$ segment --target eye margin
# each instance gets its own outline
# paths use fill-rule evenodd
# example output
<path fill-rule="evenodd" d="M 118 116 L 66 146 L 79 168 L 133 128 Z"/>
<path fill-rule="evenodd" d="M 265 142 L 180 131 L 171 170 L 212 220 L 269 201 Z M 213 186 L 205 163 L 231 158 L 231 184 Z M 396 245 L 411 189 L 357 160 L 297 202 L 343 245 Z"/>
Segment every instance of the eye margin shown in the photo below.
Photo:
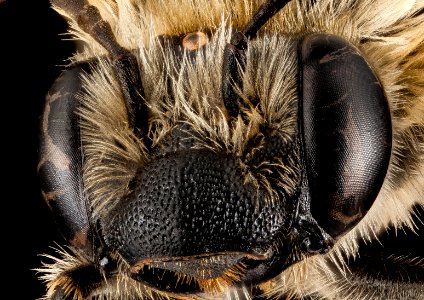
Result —
<path fill-rule="evenodd" d="M 358 49 L 342 37 L 324 33 L 314 33 L 303 37 L 299 44 L 299 117 L 306 176 L 311 197 L 311 213 L 320 226 L 335 239 L 341 236 L 358 224 L 372 206 L 383 184 L 389 165 L 392 148 L 392 134 L 391 113 L 384 89 L 376 74 Z"/>

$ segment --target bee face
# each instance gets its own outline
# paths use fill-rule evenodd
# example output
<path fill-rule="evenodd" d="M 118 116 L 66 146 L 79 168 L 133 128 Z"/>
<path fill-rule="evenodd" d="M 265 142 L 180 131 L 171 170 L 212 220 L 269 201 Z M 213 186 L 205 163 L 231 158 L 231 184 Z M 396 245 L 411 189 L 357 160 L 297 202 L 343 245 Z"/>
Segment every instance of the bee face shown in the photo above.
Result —
<path fill-rule="evenodd" d="M 408 172 L 408 181 L 412 186 L 398 204 L 399 191 L 407 187 L 397 180 L 402 172 L 399 168 L 407 151 L 415 151 L 409 169 L 422 170 L 421 148 L 405 149 L 404 144 L 412 131 L 422 134 L 422 118 L 402 122 L 412 108 L 422 110 L 421 80 L 418 76 L 421 41 L 410 33 L 422 31 L 420 5 L 409 3 L 402 14 L 390 17 L 385 27 L 377 28 L 376 20 L 355 19 L 369 6 L 384 10 L 381 4 L 357 3 L 336 4 L 330 1 L 302 4 L 295 1 L 268 1 L 264 3 L 196 3 L 171 1 L 160 8 L 154 3 L 77 2 L 53 1 L 54 8 L 69 18 L 74 33 L 88 45 L 55 83 L 48 94 L 41 132 L 42 143 L 39 173 L 44 180 L 43 195 L 57 218 L 57 224 L 69 242 L 69 250 L 60 251 L 61 257 L 42 269 L 48 285 L 47 298 L 84 299 L 103 295 L 113 298 L 210 298 L 260 294 L 300 297 L 317 294 L 324 297 L 345 289 L 318 288 L 319 282 L 331 282 L 348 271 L 345 258 L 354 257 L 359 251 L 359 240 L 373 238 L 391 222 L 398 226 L 412 223 L 411 206 L 419 202 L 420 172 Z M 401 54 L 392 40 L 384 41 L 382 32 L 393 34 L 393 25 L 410 40 Z M 190 17 L 182 17 L 189 10 Z"/>

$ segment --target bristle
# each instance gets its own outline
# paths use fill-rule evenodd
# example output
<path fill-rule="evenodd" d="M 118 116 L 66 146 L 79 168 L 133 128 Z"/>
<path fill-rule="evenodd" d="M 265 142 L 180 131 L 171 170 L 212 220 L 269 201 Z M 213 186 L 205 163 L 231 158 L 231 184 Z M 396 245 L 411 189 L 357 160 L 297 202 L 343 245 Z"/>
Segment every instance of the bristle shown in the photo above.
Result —
<path fill-rule="evenodd" d="M 219 277 L 211 279 L 203 280 L 198 280 L 198 282 L 204 292 L 214 294 L 219 294 L 223 292 L 234 284 L 239 282 L 241 277 L 246 273 L 246 267 L 243 263 L 239 262 L 228 269 Z"/>

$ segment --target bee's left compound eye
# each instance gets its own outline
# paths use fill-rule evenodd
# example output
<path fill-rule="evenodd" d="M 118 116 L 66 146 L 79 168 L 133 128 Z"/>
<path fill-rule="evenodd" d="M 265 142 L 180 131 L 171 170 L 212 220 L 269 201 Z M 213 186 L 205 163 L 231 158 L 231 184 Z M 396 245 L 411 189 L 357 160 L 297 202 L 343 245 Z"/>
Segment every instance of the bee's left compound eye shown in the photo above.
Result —
<path fill-rule="evenodd" d="M 336 238 L 349 230 L 362 219 L 373 203 L 383 183 L 390 159 L 392 135 L 390 112 L 384 91 L 377 77 L 358 50 L 348 42 L 339 37 L 323 34 L 316 34 L 305 37 L 300 47 L 301 75 L 301 102 L 300 112 L 303 116 L 303 134 L 307 177 L 310 189 L 312 214 L 318 222 L 332 237 Z"/>

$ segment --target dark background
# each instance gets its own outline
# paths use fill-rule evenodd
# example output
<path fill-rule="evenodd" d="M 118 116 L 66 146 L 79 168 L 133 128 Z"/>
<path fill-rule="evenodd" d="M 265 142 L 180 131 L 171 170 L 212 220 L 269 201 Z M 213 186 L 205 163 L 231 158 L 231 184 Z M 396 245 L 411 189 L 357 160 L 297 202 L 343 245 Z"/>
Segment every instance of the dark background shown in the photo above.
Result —
<path fill-rule="evenodd" d="M 49 211 L 41 196 L 36 174 L 39 120 L 44 103 L 44 97 L 54 80 L 59 74 L 68 57 L 73 50 L 73 42 L 64 41 L 65 36 L 60 35 L 66 31 L 66 23 L 50 6 L 47 0 L 0 0 L 0 70 L 1 136 L 1 177 L 2 237 L 1 241 L 2 253 L 2 283 L 3 295 L 10 299 L 33 300 L 43 296 L 44 290 L 42 283 L 37 278 L 37 274 L 32 269 L 40 266 L 41 259 L 38 255 L 42 253 L 54 253 L 50 248 L 59 237 L 55 230 Z"/>

